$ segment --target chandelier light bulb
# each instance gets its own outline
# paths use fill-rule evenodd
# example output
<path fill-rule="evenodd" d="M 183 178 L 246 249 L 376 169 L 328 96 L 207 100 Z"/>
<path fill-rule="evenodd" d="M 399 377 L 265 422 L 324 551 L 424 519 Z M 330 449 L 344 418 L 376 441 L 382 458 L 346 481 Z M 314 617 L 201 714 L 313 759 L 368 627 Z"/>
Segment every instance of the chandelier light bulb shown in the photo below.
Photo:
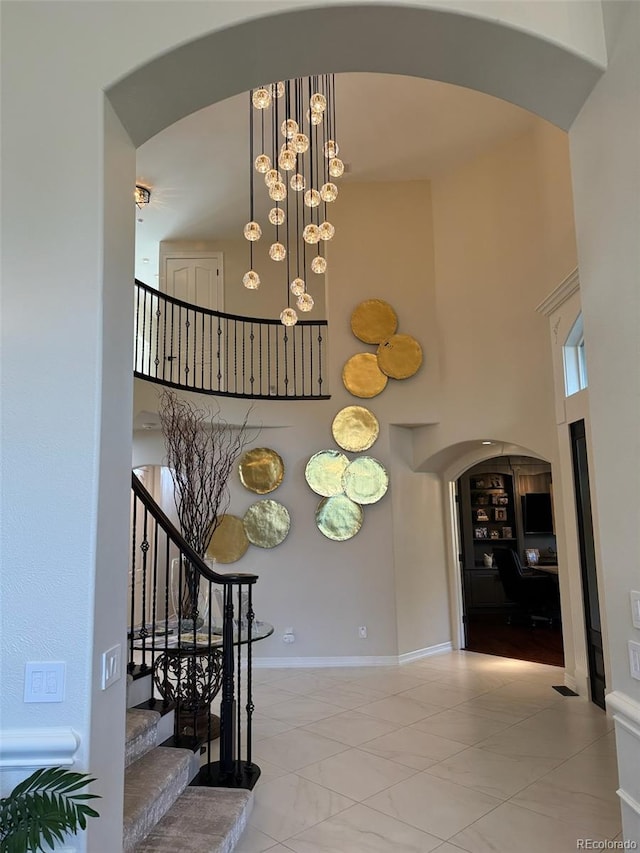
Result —
<path fill-rule="evenodd" d="M 259 240 L 262 235 L 261 227 L 258 223 L 254 221 L 250 221 L 245 225 L 244 230 L 244 235 L 246 239 L 252 242 Z"/>
<path fill-rule="evenodd" d="M 298 298 L 296 304 L 300 311 L 306 312 L 311 311 L 314 305 L 314 301 L 312 295 L 304 291 Z"/>
<path fill-rule="evenodd" d="M 254 163 L 256 171 L 262 174 L 264 174 L 271 169 L 271 161 L 268 155 L 264 154 L 259 154 L 256 158 Z"/>
<path fill-rule="evenodd" d="M 313 125 L 318 125 L 322 123 L 323 119 L 323 112 L 315 112 L 307 109 L 306 116 L 307 120 Z"/>
<path fill-rule="evenodd" d="M 335 234 L 335 228 L 329 221 L 324 221 L 320 224 L 319 228 L 320 240 L 327 241 L 332 239 Z"/>
<path fill-rule="evenodd" d="M 304 198 L 304 202 L 307 207 L 313 208 L 319 206 L 321 199 L 320 194 L 316 189 L 306 190 Z"/>
<path fill-rule="evenodd" d="M 297 277 L 291 282 L 290 287 L 291 292 L 297 297 L 301 296 L 305 291 L 305 281 L 301 278 Z"/>
<path fill-rule="evenodd" d="M 297 153 L 305 153 L 309 148 L 309 139 L 307 135 L 301 132 L 297 132 L 292 138 L 290 143 L 289 143 L 293 151 Z"/>
<path fill-rule="evenodd" d="M 275 242 L 270 246 L 269 253 L 270 258 L 275 261 L 283 261 L 286 256 L 286 249 L 284 245 L 279 242 Z"/>
<path fill-rule="evenodd" d="M 320 195 L 322 200 L 327 203 L 333 202 L 337 198 L 338 192 L 338 188 L 335 184 L 331 182 L 327 182 L 321 187 L 320 191 Z"/>
<path fill-rule="evenodd" d="M 291 177 L 290 184 L 292 190 L 299 192 L 305 189 L 306 184 L 305 179 L 303 175 L 298 173 Z"/>
<path fill-rule="evenodd" d="M 260 284 L 260 277 L 254 270 L 250 270 L 244 274 L 242 281 L 244 285 L 247 289 L 254 290 L 258 288 Z"/>
<path fill-rule="evenodd" d="M 303 231 L 303 239 L 306 243 L 311 244 L 316 244 L 320 239 L 320 231 L 317 225 L 313 224 L 306 225 Z"/>
<path fill-rule="evenodd" d="M 269 222 L 273 225 L 279 226 L 284 224 L 285 220 L 285 211 L 278 207 L 273 207 L 269 212 L 268 216 Z"/>
<path fill-rule="evenodd" d="M 285 85 L 283 81 L 279 81 L 276 83 L 271 84 L 271 92 L 273 97 L 280 98 L 284 96 L 285 92 Z"/>
<path fill-rule="evenodd" d="M 271 199 L 278 202 L 283 201 L 286 197 L 287 191 L 286 186 L 283 182 L 279 181 L 269 187 L 269 195 Z"/>
<path fill-rule="evenodd" d="M 281 182 L 281 176 L 279 172 L 275 169 L 269 169 L 265 174 L 265 184 L 270 187 L 277 182 Z"/>
<path fill-rule="evenodd" d="M 285 148 L 280 154 L 278 160 L 279 166 L 285 171 L 293 171 L 296 167 L 296 156 L 295 152 L 287 148 Z"/>
<path fill-rule="evenodd" d="M 324 147 L 324 156 L 328 159 L 336 158 L 339 152 L 339 147 L 336 141 L 330 139 L 325 142 Z"/>
<path fill-rule="evenodd" d="M 344 171 L 344 162 L 339 158 L 335 157 L 329 160 L 329 174 L 334 178 L 343 176 Z"/>
<path fill-rule="evenodd" d="M 291 308 L 286 308 L 281 312 L 280 317 L 281 323 L 286 326 L 292 326 L 296 324 L 298 319 L 297 314 L 295 310 Z"/>
<path fill-rule="evenodd" d="M 323 256 L 319 255 L 312 259 L 311 263 L 311 267 L 312 271 L 316 274 L 322 274 L 326 272 L 327 266 L 327 261 Z"/>
<path fill-rule="evenodd" d="M 272 99 L 270 91 L 266 87 L 262 87 L 255 90 L 252 95 L 252 102 L 254 107 L 260 110 L 267 109 L 271 104 Z"/>
<path fill-rule="evenodd" d="M 324 95 L 320 93 L 314 93 L 310 99 L 310 108 L 312 112 L 322 113 L 325 111 L 327 103 Z"/>
<path fill-rule="evenodd" d="M 293 119 L 285 119 L 281 125 L 281 131 L 283 136 L 290 140 L 293 138 L 296 133 L 298 133 L 299 129 L 298 123 Z"/>

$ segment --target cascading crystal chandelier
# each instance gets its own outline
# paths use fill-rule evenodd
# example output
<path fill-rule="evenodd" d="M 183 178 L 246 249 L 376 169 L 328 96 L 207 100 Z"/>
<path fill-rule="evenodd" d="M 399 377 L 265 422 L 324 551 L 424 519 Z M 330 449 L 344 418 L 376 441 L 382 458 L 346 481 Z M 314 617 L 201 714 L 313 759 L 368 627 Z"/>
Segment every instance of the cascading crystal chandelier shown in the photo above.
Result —
<path fill-rule="evenodd" d="M 288 326 L 295 325 L 299 317 L 292 304 L 293 298 L 298 311 L 307 312 L 313 308 L 314 300 L 307 286 L 314 275 L 322 275 L 328 270 L 323 245 L 335 235 L 335 229 L 329 218 L 328 208 L 338 197 L 338 187 L 335 182 L 344 172 L 344 162 L 340 159 L 335 129 L 335 96 L 333 75 L 321 75 L 277 82 L 251 90 L 249 103 L 250 167 L 250 221 L 244 226 L 244 235 L 249 243 L 250 267 L 243 277 L 244 286 L 255 291 L 260 285 L 260 275 L 254 268 L 254 244 L 261 239 L 270 241 L 268 252 L 270 260 L 282 265 L 286 279 L 287 305 L 280 314 L 281 323 Z"/>

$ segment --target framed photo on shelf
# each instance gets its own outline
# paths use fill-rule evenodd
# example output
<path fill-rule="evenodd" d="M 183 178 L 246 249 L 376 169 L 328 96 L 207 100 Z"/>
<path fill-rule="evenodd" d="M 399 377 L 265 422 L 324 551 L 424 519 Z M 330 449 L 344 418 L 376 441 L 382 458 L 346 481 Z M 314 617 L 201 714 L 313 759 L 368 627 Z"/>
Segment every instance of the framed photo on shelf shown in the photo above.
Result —
<path fill-rule="evenodd" d="M 488 511 L 482 508 L 481 508 L 476 510 L 476 515 L 475 520 L 478 522 L 486 522 L 490 521 Z"/>
<path fill-rule="evenodd" d="M 527 565 L 531 567 L 538 565 L 540 557 L 539 549 L 534 548 L 525 549 Z"/>
<path fill-rule="evenodd" d="M 488 481 L 484 477 L 480 478 L 471 478 L 471 489 L 483 489 L 488 488 Z"/>
<path fill-rule="evenodd" d="M 490 532 L 490 539 L 495 540 L 499 539 L 500 537 L 500 531 L 497 529 L 492 529 Z"/>
<path fill-rule="evenodd" d="M 495 494 L 491 496 L 492 500 L 491 501 L 492 505 L 497 506 L 507 506 L 509 502 L 509 497 L 505 494 Z"/>
<path fill-rule="evenodd" d="M 494 489 L 504 489 L 504 480 L 502 475 L 491 475 L 489 478 L 489 488 Z"/>
<path fill-rule="evenodd" d="M 488 531 L 487 527 L 476 527 L 474 530 L 474 539 L 488 539 Z"/>
<path fill-rule="evenodd" d="M 496 507 L 494 510 L 494 521 L 507 521 L 507 511 L 506 507 Z"/>
<path fill-rule="evenodd" d="M 512 535 L 512 528 L 510 527 L 503 527 L 502 530 L 502 538 L 505 539 L 509 539 L 513 538 Z"/>

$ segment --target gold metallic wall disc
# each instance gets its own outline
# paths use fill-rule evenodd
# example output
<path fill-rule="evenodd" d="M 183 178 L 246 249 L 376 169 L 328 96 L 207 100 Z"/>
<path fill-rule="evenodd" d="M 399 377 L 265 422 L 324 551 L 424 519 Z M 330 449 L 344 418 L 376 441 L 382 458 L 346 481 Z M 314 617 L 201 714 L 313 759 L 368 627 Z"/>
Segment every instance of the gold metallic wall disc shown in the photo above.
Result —
<path fill-rule="evenodd" d="M 378 437 L 379 431 L 379 423 L 374 414 L 366 408 L 354 405 L 346 407 L 337 413 L 332 424 L 332 434 L 337 444 L 344 449 L 353 452 L 361 452 L 371 447 Z"/>
<path fill-rule="evenodd" d="M 386 386 L 388 378 L 380 369 L 376 355 L 369 353 L 358 353 L 350 358 L 344 365 L 342 374 L 343 382 L 346 388 L 352 395 L 362 398 L 371 398 L 382 392 Z"/>
<path fill-rule="evenodd" d="M 305 477 L 308 484 L 315 493 L 325 497 L 341 494 L 343 490 L 342 483 L 343 474 L 349 463 L 348 457 L 338 451 L 330 450 L 323 450 L 313 455 L 309 460 L 305 469 Z"/>
<path fill-rule="evenodd" d="M 249 547 L 249 541 L 245 532 L 242 519 L 230 514 L 224 514 L 211 539 L 206 556 L 218 563 L 226 564 L 235 562 L 243 556 Z"/>
<path fill-rule="evenodd" d="M 243 526 L 249 542 L 259 547 L 266 548 L 272 548 L 280 544 L 286 537 L 290 528 L 290 516 L 288 510 L 281 504 L 270 499 L 265 499 L 252 504 L 248 509 L 243 520 Z"/>
<path fill-rule="evenodd" d="M 362 301 L 353 311 L 351 317 L 351 327 L 354 335 L 360 340 L 366 343 L 377 344 L 387 339 L 395 333 L 398 325 L 397 315 L 393 309 L 387 302 L 377 299 Z"/>
<path fill-rule="evenodd" d="M 276 489 L 282 482 L 284 475 L 284 466 L 282 458 L 274 450 L 267 448 L 254 448 L 247 451 L 241 456 L 238 468 L 241 482 L 247 489 L 258 494 L 266 494 Z"/>
<path fill-rule="evenodd" d="M 354 502 L 344 495 L 336 495 L 322 500 L 316 511 L 316 524 L 321 533 L 328 538 L 335 541 L 345 541 L 356 535 L 360 529 L 363 521 L 364 514 L 361 506 Z"/>
<path fill-rule="evenodd" d="M 415 374 L 422 364 L 423 356 L 420 344 L 410 335 L 398 334 L 390 337 L 379 345 L 377 352 L 377 358 L 381 371 L 388 376 L 395 379 L 405 379 Z"/>
<path fill-rule="evenodd" d="M 359 504 L 372 504 L 381 499 L 387 491 L 389 480 L 388 475 L 383 465 L 377 460 L 371 457 L 361 456 L 352 461 L 346 469 L 343 476 L 343 488 L 345 493 L 350 499 Z"/>

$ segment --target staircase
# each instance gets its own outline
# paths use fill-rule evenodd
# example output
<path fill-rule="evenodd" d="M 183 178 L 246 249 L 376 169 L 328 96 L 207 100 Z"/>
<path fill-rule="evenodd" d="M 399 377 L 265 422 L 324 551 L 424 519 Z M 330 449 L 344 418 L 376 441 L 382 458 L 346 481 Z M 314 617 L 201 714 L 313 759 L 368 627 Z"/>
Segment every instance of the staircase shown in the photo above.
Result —
<path fill-rule="evenodd" d="M 163 716 L 156 711 L 129 708 L 127 712 L 126 729 L 123 842 L 123 853 L 174 853 L 177 849 L 184 853 L 231 853 L 246 825 L 253 801 L 252 792 L 243 789 L 190 786 L 199 769 L 201 751 L 164 746 L 167 729 L 173 729 L 172 712 Z"/>

